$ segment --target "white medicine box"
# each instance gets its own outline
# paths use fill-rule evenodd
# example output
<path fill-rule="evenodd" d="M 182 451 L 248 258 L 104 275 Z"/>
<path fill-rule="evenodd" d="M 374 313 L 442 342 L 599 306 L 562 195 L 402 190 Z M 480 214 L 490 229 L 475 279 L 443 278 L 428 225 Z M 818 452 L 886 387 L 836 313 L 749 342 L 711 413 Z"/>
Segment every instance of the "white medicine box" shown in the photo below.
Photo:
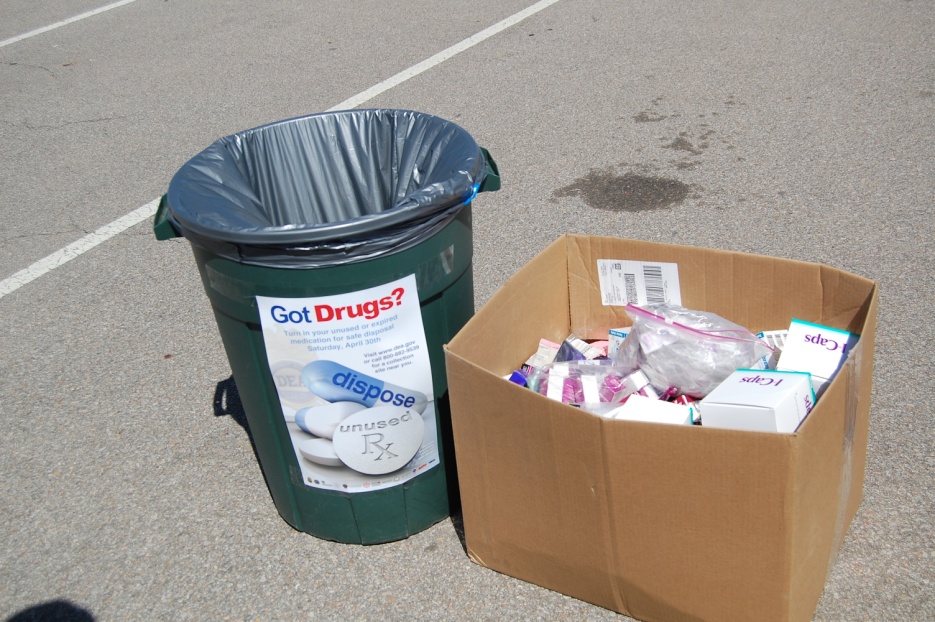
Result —
<path fill-rule="evenodd" d="M 691 407 L 648 397 L 637 394 L 629 396 L 623 405 L 608 413 L 605 417 L 622 420 L 684 425 L 692 425 L 692 411 Z"/>
<path fill-rule="evenodd" d="M 810 372 L 812 379 L 812 385 L 817 397 L 820 397 L 824 390 L 836 374 L 857 342 L 859 336 L 850 332 L 796 319 L 792 319 L 783 349 L 776 366 L 777 370 Z"/>
<path fill-rule="evenodd" d="M 713 390 L 699 403 L 702 426 L 752 431 L 793 433 L 811 410 L 816 400 L 808 373 L 765 370 L 740 369 L 736 371 Z"/>

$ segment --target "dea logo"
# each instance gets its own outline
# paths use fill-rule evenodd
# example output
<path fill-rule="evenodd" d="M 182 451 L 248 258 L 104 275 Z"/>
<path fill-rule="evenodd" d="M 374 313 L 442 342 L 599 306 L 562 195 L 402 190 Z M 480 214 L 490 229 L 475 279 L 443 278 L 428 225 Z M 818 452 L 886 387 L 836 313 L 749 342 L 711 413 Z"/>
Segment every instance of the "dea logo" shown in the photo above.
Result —
<path fill-rule="evenodd" d="M 354 413 L 339 423 L 334 431 L 333 442 L 335 453 L 345 465 L 361 473 L 369 475 L 385 475 L 403 467 L 418 453 L 424 438 L 425 425 L 420 414 L 414 410 L 390 406 L 379 406 Z"/>
<path fill-rule="evenodd" d="M 274 382 L 281 401 L 295 408 L 300 408 L 316 401 L 316 397 L 305 385 L 302 381 L 301 374 L 304 365 L 297 362 L 284 360 L 277 362 L 271 366 L 271 370 Z"/>

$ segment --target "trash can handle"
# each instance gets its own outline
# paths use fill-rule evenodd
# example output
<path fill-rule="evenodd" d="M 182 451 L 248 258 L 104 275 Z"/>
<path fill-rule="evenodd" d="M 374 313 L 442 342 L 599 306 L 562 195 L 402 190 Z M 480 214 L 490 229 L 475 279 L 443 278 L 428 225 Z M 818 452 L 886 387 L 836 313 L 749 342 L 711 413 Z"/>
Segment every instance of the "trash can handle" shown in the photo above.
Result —
<path fill-rule="evenodd" d="M 154 217 L 153 226 L 153 231 L 157 240 L 166 240 L 174 238 L 181 237 L 181 233 L 176 228 L 168 219 L 167 198 L 164 194 L 160 200 L 159 204 Z"/>
<path fill-rule="evenodd" d="M 477 192 L 496 191 L 501 188 L 501 183 L 499 171 L 496 163 L 489 152 L 486 148 L 480 147 L 485 159 L 487 171 L 486 177 L 480 186 Z"/>

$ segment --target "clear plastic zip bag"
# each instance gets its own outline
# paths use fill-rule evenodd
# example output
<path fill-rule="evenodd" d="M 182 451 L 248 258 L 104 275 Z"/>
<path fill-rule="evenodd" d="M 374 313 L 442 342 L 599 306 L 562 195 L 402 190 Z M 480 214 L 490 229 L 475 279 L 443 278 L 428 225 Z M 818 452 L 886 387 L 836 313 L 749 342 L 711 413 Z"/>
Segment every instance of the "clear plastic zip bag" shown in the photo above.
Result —
<path fill-rule="evenodd" d="M 713 313 L 693 310 L 667 303 L 642 307 L 631 304 L 627 304 L 626 311 L 634 321 L 633 328 L 615 355 L 614 361 L 622 370 L 641 370 L 660 394 L 679 394 L 701 399 L 736 370 L 753 366 L 763 357 L 772 355 L 772 348 L 748 330 Z"/>

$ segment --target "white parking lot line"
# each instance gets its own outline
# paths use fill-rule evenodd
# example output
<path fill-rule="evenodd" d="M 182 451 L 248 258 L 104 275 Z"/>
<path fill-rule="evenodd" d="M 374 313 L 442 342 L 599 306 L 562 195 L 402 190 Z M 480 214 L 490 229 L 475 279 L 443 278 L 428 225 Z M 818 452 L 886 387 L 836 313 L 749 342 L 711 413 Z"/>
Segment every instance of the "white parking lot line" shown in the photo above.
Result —
<path fill-rule="evenodd" d="M 75 258 L 133 226 L 154 215 L 158 206 L 159 199 L 155 199 L 141 207 L 81 238 L 75 242 L 36 262 L 27 268 L 16 273 L 0 282 L 0 299 L 6 295 Z"/>
<path fill-rule="evenodd" d="M 520 22 L 554 4 L 560 0 L 542 0 L 518 12 L 411 67 L 406 69 L 333 107 L 328 111 L 344 110 L 354 108 L 384 92 L 414 77 Z"/>
<path fill-rule="evenodd" d="M 110 4 L 75 16 L 29 32 L 1 41 L 0 42 L 0 48 L 58 28 L 104 12 L 137 1 L 135 0 L 121 0 Z"/>
<path fill-rule="evenodd" d="M 159 202 L 157 198 L 118 219 L 5 279 L 0 282 L 0 298 L 36 279 L 133 226 L 154 215 Z M 408 68 L 327 110 L 329 111 L 344 110 L 354 108 L 384 92 L 420 74 L 560 1 L 556 0 L 542 0 L 477 33 L 417 64 Z M 0 46 L 30 36 L 136 0 L 124 0 L 19 37 L 0 42 Z"/>

